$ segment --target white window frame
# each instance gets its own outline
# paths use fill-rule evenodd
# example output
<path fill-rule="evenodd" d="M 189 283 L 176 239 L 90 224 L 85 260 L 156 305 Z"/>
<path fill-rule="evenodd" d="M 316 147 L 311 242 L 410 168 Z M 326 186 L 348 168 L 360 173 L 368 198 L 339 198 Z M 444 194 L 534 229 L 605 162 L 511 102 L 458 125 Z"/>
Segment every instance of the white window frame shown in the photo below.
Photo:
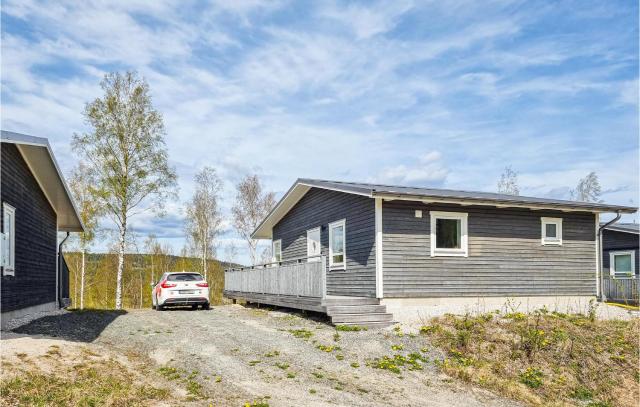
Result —
<path fill-rule="evenodd" d="M 275 262 L 282 262 L 282 242 L 281 238 L 276 240 L 272 241 L 272 261 Z M 279 247 L 278 251 L 275 250 L 277 244 L 278 248 Z M 279 256 L 279 260 L 277 259 L 277 255 Z"/>
<path fill-rule="evenodd" d="M 3 203 L 2 208 L 3 223 L 2 238 L 2 246 L 1 250 L 2 258 L 2 276 L 15 276 L 15 208 L 7 203 Z M 6 215 L 10 215 L 10 222 L 6 223 Z"/>
<path fill-rule="evenodd" d="M 610 260 L 609 265 L 610 275 L 614 278 L 635 278 L 635 250 L 622 250 L 618 251 L 609 251 Z M 615 268 L 615 256 L 619 255 L 631 255 L 631 271 L 629 274 L 625 273 L 616 273 Z"/>
<path fill-rule="evenodd" d="M 431 257 L 449 256 L 468 257 L 468 213 L 460 212 L 452 212 L 430 211 L 430 243 Z M 436 248 L 436 225 L 437 219 L 447 219 L 460 220 L 461 224 L 461 248 L 457 249 L 445 248 Z"/>
<path fill-rule="evenodd" d="M 338 221 L 333 222 L 328 225 L 329 239 L 329 266 L 331 270 L 346 270 L 346 262 L 347 258 L 346 247 L 346 218 Z M 344 227 L 343 228 L 343 246 L 342 250 L 343 258 L 343 263 L 333 263 L 333 229 L 340 226 Z"/>
<path fill-rule="evenodd" d="M 563 218 L 547 217 L 541 217 L 541 245 L 554 245 L 561 246 L 562 242 L 563 232 L 562 224 Z M 557 238 L 547 238 L 546 233 L 546 224 L 555 224 L 556 228 Z"/>
<path fill-rule="evenodd" d="M 307 261 L 310 262 L 317 262 L 321 261 L 322 248 L 321 241 L 321 227 L 318 227 L 307 230 Z M 316 232 L 318 236 L 319 237 L 318 242 L 320 246 L 320 251 L 317 255 L 312 253 L 311 252 L 311 247 L 310 245 L 311 241 L 309 238 L 309 234 Z M 311 256 L 317 256 L 312 258 L 311 257 Z"/>

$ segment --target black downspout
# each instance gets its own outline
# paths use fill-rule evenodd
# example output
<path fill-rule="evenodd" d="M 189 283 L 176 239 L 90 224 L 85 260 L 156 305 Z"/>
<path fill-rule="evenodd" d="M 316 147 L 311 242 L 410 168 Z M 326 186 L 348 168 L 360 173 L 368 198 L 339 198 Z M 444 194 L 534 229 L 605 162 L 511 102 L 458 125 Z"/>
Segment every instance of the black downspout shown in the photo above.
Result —
<path fill-rule="evenodd" d="M 607 227 L 617 222 L 621 217 L 620 211 L 617 211 L 614 219 L 599 227 L 597 235 L 597 239 L 599 254 L 599 263 L 597 266 L 599 273 L 600 296 L 599 301 L 605 301 L 604 291 L 603 293 L 604 286 L 603 282 L 604 280 L 602 264 L 603 264 L 603 256 L 604 254 L 602 246 L 602 231 Z"/>
<path fill-rule="evenodd" d="M 63 262 L 62 251 L 62 247 L 68 238 L 71 233 L 67 231 L 64 239 L 60 243 L 58 249 L 58 288 L 57 286 L 58 294 L 58 302 L 59 308 L 63 308 L 64 306 L 62 299 L 62 266 Z"/>

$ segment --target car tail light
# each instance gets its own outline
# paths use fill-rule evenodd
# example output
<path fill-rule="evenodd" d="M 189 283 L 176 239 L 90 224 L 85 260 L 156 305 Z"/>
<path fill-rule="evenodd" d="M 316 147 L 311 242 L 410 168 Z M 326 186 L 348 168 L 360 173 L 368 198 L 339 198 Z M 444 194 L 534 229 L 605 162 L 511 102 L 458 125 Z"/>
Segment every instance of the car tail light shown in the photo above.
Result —
<path fill-rule="evenodd" d="M 174 283 L 170 283 L 165 280 L 165 281 L 162 282 L 160 286 L 163 288 L 169 288 L 176 287 L 176 284 Z"/>
<path fill-rule="evenodd" d="M 196 286 L 199 287 L 208 287 L 208 283 L 206 282 L 202 282 L 204 283 L 197 283 Z"/>

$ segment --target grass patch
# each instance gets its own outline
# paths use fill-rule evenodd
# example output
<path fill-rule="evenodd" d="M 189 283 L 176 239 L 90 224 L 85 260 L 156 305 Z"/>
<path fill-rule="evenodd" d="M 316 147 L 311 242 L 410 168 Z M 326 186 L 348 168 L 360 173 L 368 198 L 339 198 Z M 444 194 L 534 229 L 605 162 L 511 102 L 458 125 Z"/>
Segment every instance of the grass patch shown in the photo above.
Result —
<path fill-rule="evenodd" d="M 304 329 L 299 329 L 295 330 L 293 329 L 287 331 L 297 338 L 306 339 L 304 340 L 311 338 L 312 335 L 313 337 L 313 332 L 303 328 Z"/>
<path fill-rule="evenodd" d="M 367 327 L 363 327 L 355 325 L 336 325 L 335 329 L 338 331 L 348 332 L 367 331 L 368 329 Z"/>
<path fill-rule="evenodd" d="M 376 369 L 381 369 L 390 371 L 397 374 L 401 373 L 402 369 L 415 370 L 423 370 L 422 364 L 428 362 L 419 353 L 411 353 L 406 356 L 400 354 L 396 354 L 392 356 L 385 356 L 367 361 L 367 365 Z"/>
<path fill-rule="evenodd" d="M 121 364 L 112 360 L 106 361 L 82 363 L 56 370 L 54 374 L 36 369 L 32 370 L 12 370 L 9 377 L 5 378 L 0 385 L 0 398 L 5 405 L 36 405 L 40 406 L 67 405 L 93 406 L 102 405 L 123 406 L 134 405 L 153 405 L 169 398 L 169 390 L 154 387 L 147 384 L 143 385 L 136 384 L 136 378 Z"/>
<path fill-rule="evenodd" d="M 282 363 L 278 362 L 277 364 L 276 362 L 276 366 L 281 369 L 284 370 L 288 369 L 289 366 L 291 366 L 287 363 Z"/>
<path fill-rule="evenodd" d="M 595 308 L 591 307 L 586 314 L 567 314 L 542 310 L 529 314 L 514 311 L 503 314 L 492 313 L 475 316 L 459 316 L 447 315 L 431 320 L 430 324 L 422 327 L 419 331 L 445 352 L 446 357 L 437 364 L 449 375 L 487 388 L 509 397 L 515 398 L 532 405 L 557 405 L 574 404 L 579 400 L 593 406 L 602 405 L 633 405 L 640 397 L 637 377 L 640 347 L 639 342 L 640 320 L 623 321 L 617 320 L 599 321 L 595 319 Z M 377 360 L 378 367 L 392 369 L 395 365 L 392 360 Z"/>

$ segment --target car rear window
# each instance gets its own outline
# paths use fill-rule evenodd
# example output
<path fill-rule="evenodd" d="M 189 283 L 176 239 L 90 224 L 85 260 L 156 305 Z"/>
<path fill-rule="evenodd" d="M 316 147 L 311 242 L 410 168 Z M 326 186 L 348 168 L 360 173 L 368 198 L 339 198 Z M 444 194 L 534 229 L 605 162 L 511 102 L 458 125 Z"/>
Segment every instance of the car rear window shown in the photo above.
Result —
<path fill-rule="evenodd" d="M 203 280 L 203 278 L 200 274 L 194 273 L 182 273 L 178 274 L 171 274 L 167 276 L 167 280 L 170 281 L 196 281 Z"/>

